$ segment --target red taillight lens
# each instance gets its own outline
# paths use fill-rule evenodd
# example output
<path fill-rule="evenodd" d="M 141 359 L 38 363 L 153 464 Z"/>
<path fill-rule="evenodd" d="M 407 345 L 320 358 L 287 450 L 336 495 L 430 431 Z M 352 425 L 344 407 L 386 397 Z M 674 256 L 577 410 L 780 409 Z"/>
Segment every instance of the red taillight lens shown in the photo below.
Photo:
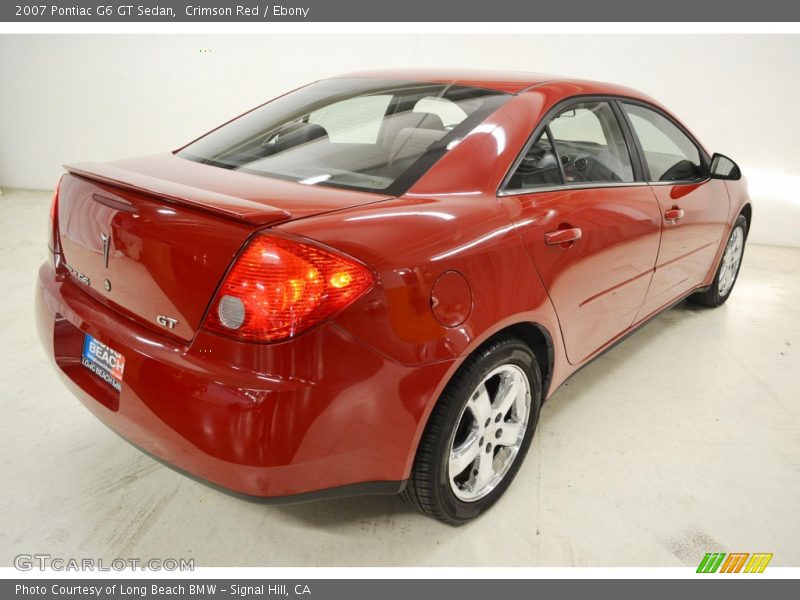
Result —
<path fill-rule="evenodd" d="M 51 202 L 50 213 L 50 223 L 54 223 L 57 210 L 58 196 L 58 187 L 57 185 Z"/>
<path fill-rule="evenodd" d="M 54 254 L 54 260 L 57 267 L 58 265 L 58 256 L 61 252 L 60 245 L 60 241 L 58 231 L 58 206 L 60 182 L 60 179 L 56 186 L 51 203 L 49 219 L 49 230 L 48 247 Z"/>
<path fill-rule="evenodd" d="M 372 270 L 350 258 L 310 243 L 278 235 L 264 234 L 254 238 L 235 262 L 218 292 L 205 321 L 205 328 L 227 335 L 253 341 L 277 341 L 293 337 L 331 316 L 349 304 L 371 287 L 375 279 Z"/>

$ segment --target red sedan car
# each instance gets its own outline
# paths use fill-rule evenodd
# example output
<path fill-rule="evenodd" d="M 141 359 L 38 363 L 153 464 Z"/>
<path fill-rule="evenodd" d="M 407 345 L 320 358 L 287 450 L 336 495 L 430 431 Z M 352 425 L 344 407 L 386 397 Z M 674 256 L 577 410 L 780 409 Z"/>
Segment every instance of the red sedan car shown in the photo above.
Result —
<path fill-rule="evenodd" d="M 280 97 L 225 124 L 175 152 L 109 163 L 68 165 L 53 200 L 49 261 L 39 271 L 37 306 L 39 335 L 65 384 L 100 420 L 137 446 L 185 472 L 239 494 L 279 500 L 365 493 L 403 493 L 425 513 L 453 525 L 475 518 L 502 495 L 518 471 L 534 434 L 541 404 L 572 373 L 662 311 L 687 297 L 705 306 L 721 306 L 734 288 L 751 219 L 751 205 L 738 167 L 728 157 L 710 154 L 666 108 L 639 92 L 609 84 L 507 72 L 393 71 L 356 74 L 319 81 Z"/>

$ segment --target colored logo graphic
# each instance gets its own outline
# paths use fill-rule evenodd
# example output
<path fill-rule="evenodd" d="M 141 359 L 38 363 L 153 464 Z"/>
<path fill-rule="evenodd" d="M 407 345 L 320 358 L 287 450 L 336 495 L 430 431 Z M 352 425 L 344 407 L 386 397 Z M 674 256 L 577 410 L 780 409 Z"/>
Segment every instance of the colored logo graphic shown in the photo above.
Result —
<path fill-rule="evenodd" d="M 84 343 L 83 356 L 96 364 L 105 370 L 115 379 L 121 381 L 125 364 L 125 359 L 123 355 L 104 344 L 87 334 L 86 333 Z"/>
<path fill-rule="evenodd" d="M 773 557 L 773 553 L 706 553 L 695 572 L 699 573 L 763 573 Z"/>

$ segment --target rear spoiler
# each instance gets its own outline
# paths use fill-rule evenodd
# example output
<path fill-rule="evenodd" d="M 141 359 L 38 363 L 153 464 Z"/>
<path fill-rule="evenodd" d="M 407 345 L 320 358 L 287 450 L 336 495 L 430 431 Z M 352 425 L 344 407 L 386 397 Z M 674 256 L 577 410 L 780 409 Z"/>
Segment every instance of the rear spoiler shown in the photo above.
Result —
<path fill-rule="evenodd" d="M 190 207 L 254 225 L 274 224 L 289 219 L 291 215 L 282 209 L 258 202 L 202 189 L 179 183 L 173 182 L 108 164 L 94 163 L 64 164 L 64 168 L 71 174 L 122 189 L 147 194 L 169 203 Z"/>

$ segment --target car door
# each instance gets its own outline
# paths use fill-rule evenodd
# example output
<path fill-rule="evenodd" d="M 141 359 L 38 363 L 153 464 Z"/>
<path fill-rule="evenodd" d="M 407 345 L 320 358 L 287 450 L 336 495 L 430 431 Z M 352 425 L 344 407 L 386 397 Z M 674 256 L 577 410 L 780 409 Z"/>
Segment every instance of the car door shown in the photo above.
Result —
<path fill-rule="evenodd" d="M 538 128 L 501 190 L 500 196 L 550 296 L 558 317 L 569 361 L 574 364 L 581 362 L 628 329 L 632 324 L 645 298 L 657 256 L 661 225 L 659 205 L 642 179 L 638 155 L 630 149 L 630 135 L 617 106 L 608 99 L 583 99 L 562 106 Z"/>
<path fill-rule="evenodd" d="M 644 319 L 662 307 L 670 304 L 701 284 L 711 268 L 724 234 L 729 208 L 729 201 L 724 181 L 708 178 L 708 159 L 691 137 L 669 117 L 652 107 L 632 102 L 622 102 L 621 107 L 628 121 L 643 162 L 643 171 L 658 202 L 663 226 L 661 242 L 652 282 L 639 316 Z"/>

